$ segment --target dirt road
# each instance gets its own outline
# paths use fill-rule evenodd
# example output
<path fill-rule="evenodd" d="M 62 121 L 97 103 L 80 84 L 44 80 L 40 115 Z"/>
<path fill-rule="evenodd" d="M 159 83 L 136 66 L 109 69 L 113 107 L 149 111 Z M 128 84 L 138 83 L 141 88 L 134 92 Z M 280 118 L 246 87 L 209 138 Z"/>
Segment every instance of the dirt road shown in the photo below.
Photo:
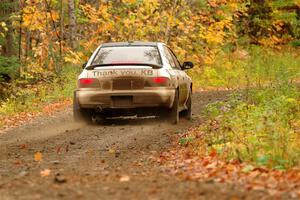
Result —
<path fill-rule="evenodd" d="M 184 131 L 191 127 L 201 123 L 201 110 L 206 104 L 226 97 L 226 92 L 203 92 L 195 94 L 193 98 L 194 120 L 190 122 L 182 119 L 177 126 L 151 119 L 143 119 L 110 121 L 107 125 L 95 125 L 73 124 L 70 108 L 52 117 L 41 117 L 33 122 L 0 135 L 0 199 L 127 199 L 222 199 L 245 198 L 246 192 L 228 185 L 224 185 L 208 182 L 204 183 L 178 180 L 176 177 L 172 177 L 152 160 L 171 145 L 170 141 L 173 135 Z M 38 154 L 35 162 L 34 156 L 36 152 L 41 152 L 42 158 Z M 247 198 L 252 197 L 247 194 Z"/>

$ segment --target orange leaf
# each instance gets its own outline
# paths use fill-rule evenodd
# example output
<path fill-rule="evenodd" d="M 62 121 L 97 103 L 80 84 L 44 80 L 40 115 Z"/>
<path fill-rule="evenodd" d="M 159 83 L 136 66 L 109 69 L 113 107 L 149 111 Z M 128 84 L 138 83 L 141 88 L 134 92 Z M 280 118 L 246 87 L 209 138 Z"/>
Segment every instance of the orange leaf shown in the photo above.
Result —
<path fill-rule="evenodd" d="M 130 177 L 128 175 L 124 175 L 120 177 L 120 182 L 126 182 L 130 181 Z"/>
<path fill-rule="evenodd" d="M 37 163 L 38 162 L 42 160 L 42 153 L 40 152 L 36 152 L 34 155 L 34 159 Z"/>
<path fill-rule="evenodd" d="M 210 153 L 211 158 L 212 157 L 216 157 L 217 155 L 217 151 L 214 149 L 212 149 Z"/>
<path fill-rule="evenodd" d="M 42 171 L 41 170 L 40 174 L 42 177 L 46 177 L 50 175 L 51 171 L 50 169 L 46 169 Z"/>

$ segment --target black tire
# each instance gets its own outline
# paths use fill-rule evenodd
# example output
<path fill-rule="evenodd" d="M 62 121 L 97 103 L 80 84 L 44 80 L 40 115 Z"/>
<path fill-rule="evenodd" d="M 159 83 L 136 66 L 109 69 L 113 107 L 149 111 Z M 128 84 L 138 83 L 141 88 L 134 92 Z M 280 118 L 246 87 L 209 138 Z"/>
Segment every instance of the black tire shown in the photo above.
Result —
<path fill-rule="evenodd" d="M 178 90 L 176 90 L 175 94 L 174 103 L 173 101 L 173 106 L 172 106 L 169 118 L 171 123 L 174 124 L 178 124 L 179 122 L 179 94 Z"/>
<path fill-rule="evenodd" d="M 191 120 L 192 118 L 192 92 L 190 91 L 188 99 L 186 103 L 187 105 L 187 110 L 182 111 L 182 116 L 188 120 Z"/>
<path fill-rule="evenodd" d="M 85 122 L 90 124 L 91 122 L 92 124 L 92 113 L 90 109 L 88 109 L 80 108 L 79 102 L 78 101 L 76 97 L 76 92 L 74 92 L 73 103 L 73 117 L 75 122 Z"/>

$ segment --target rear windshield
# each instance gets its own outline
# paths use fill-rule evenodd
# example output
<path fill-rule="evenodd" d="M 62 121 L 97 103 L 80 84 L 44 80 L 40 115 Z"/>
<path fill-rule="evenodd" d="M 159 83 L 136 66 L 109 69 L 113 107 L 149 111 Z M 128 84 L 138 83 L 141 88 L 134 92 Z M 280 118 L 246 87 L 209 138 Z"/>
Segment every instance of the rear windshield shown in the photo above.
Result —
<path fill-rule="evenodd" d="M 99 50 L 92 63 L 92 65 L 111 64 L 147 64 L 162 65 L 161 59 L 157 47 L 149 46 L 120 46 L 118 47 L 103 47 Z"/>

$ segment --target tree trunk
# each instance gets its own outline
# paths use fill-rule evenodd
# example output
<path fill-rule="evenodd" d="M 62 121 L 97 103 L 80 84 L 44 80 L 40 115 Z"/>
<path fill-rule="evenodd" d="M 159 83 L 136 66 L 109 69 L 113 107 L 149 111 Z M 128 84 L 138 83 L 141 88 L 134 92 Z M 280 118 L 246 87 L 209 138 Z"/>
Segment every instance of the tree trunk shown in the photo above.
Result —
<path fill-rule="evenodd" d="M 170 17 L 168 19 L 165 31 L 164 41 L 167 45 L 169 41 L 170 31 L 171 25 L 171 21 L 173 20 L 175 13 L 177 2 L 177 0 L 173 0 L 172 11 L 171 9 Z"/>
<path fill-rule="evenodd" d="M 31 38 L 31 34 L 30 30 L 27 30 L 25 36 L 25 42 L 26 40 L 25 45 L 26 43 L 25 50 L 25 57 L 26 59 L 29 55 L 29 53 L 32 49 Z"/>
<path fill-rule="evenodd" d="M 64 17 L 63 6 L 63 0 L 60 0 L 60 56 L 62 61 L 63 51 L 63 47 L 62 42 L 64 39 L 64 19 L 63 15 Z"/>
<path fill-rule="evenodd" d="M 13 46 L 14 46 L 13 33 L 13 29 L 12 24 L 10 20 L 6 20 L 8 21 L 6 22 L 8 30 L 6 34 L 6 38 L 5 53 L 6 56 L 12 56 L 14 55 L 14 51 Z"/>
<path fill-rule="evenodd" d="M 15 54 L 14 47 L 14 30 L 12 26 L 12 22 L 10 18 L 10 15 L 16 10 L 15 5 L 16 7 L 16 1 L 14 0 L 6 0 L 2 2 L 4 6 L 4 9 L 1 9 L 0 12 L 1 16 L 3 17 L 7 27 L 7 30 L 5 34 L 5 42 L 2 48 L 3 48 L 3 54 L 6 56 L 12 56 Z"/>
<path fill-rule="evenodd" d="M 19 32 L 19 43 L 18 41 L 19 49 L 19 60 L 21 63 L 22 51 L 22 35 L 23 29 L 22 31 L 23 16 L 23 2 L 21 1 L 19 1 L 20 17 Z"/>
<path fill-rule="evenodd" d="M 75 4 L 74 0 L 68 0 L 68 4 L 69 18 L 69 43 L 72 48 L 75 48 L 76 46 L 76 21 L 75 8 Z"/>

